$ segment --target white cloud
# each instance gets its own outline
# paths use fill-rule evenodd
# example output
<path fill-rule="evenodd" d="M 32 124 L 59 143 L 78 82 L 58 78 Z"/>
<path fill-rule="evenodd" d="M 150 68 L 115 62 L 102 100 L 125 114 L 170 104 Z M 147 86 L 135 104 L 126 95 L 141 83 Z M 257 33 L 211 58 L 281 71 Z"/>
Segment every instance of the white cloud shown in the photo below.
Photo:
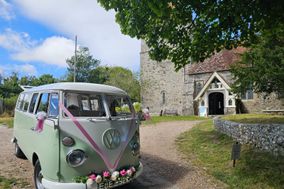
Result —
<path fill-rule="evenodd" d="M 115 23 L 114 12 L 107 12 L 101 7 L 98 4 L 95 0 L 49 0 L 41 0 L 39 4 L 32 0 L 14 0 L 15 5 L 28 17 L 46 25 L 67 36 L 73 39 L 75 35 L 78 35 L 78 39 L 81 45 L 89 47 L 91 52 L 95 58 L 102 60 L 102 63 L 110 65 L 118 65 L 128 67 L 128 68 L 137 70 L 139 66 L 139 62 L 140 42 L 137 40 L 121 34 L 119 26 Z"/>
<path fill-rule="evenodd" d="M 62 37 L 53 36 L 53 37 L 48 38 L 46 39 L 40 44 L 39 45 L 29 49 L 25 49 L 19 52 L 12 55 L 12 58 L 16 60 L 27 62 L 31 62 L 35 61 L 42 62 L 48 64 L 55 65 L 61 67 L 65 67 L 67 66 L 66 61 L 67 58 L 71 57 L 74 53 L 74 43 L 72 40 Z"/>
<path fill-rule="evenodd" d="M 26 65 L 22 65 L 21 64 L 20 69 L 23 73 L 25 73 L 29 75 L 36 75 L 37 71 L 35 67 L 33 65 L 29 64 L 24 64 Z"/>
<path fill-rule="evenodd" d="M 0 76 L 3 76 L 4 74 L 4 70 L 1 66 L 0 68 Z"/>
<path fill-rule="evenodd" d="M 18 51 L 29 48 L 30 47 L 34 45 L 35 45 L 35 41 L 32 41 L 27 33 L 19 33 L 14 31 L 9 28 L 8 28 L 1 34 L 0 35 L 0 47 L 2 47 L 8 50 L 13 51 Z"/>
<path fill-rule="evenodd" d="M 13 72 L 19 73 L 25 75 L 31 75 L 29 76 L 35 75 L 37 74 L 37 70 L 34 65 L 28 64 L 21 65 L 9 64 L 4 65 L 6 64 L 0 66 L 0 75 L 5 77 L 6 76 Z"/>
<path fill-rule="evenodd" d="M 55 65 L 59 67 L 67 67 L 66 59 L 70 57 L 74 54 L 74 41 L 71 40 L 64 37 L 54 36 L 47 38 L 41 42 L 33 40 L 30 38 L 29 34 L 25 33 L 19 33 L 14 31 L 10 29 L 6 29 L 0 36 L 0 46 L 10 51 L 12 58 L 19 61 L 28 62 L 42 62 L 48 64 Z"/>
<path fill-rule="evenodd" d="M 15 16 L 14 12 L 13 12 L 11 4 L 6 2 L 5 0 L 0 0 L 0 17 L 6 20 L 10 20 L 14 18 Z"/>

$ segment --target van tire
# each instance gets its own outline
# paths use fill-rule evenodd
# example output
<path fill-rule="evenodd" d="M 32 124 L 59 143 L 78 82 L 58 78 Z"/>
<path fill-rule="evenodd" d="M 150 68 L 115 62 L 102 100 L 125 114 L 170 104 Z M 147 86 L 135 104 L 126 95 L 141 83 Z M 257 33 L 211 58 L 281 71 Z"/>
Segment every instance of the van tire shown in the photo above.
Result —
<path fill-rule="evenodd" d="M 15 141 L 15 152 L 14 153 L 17 158 L 23 159 L 27 159 L 25 155 L 22 151 L 17 143 Z"/>
<path fill-rule="evenodd" d="M 34 167 L 34 180 L 35 188 L 38 189 L 44 189 L 44 186 L 42 184 L 42 180 L 43 176 L 41 170 L 41 166 L 39 160 L 37 160 Z"/>

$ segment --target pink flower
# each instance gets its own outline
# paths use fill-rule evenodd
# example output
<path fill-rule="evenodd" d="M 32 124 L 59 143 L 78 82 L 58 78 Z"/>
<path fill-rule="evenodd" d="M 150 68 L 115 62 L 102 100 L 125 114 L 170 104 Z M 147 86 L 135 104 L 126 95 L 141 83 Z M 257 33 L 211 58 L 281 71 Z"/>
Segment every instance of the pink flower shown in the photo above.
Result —
<path fill-rule="evenodd" d="M 110 177 L 110 172 L 108 171 L 104 171 L 103 173 L 103 177 L 107 178 Z"/>
<path fill-rule="evenodd" d="M 131 167 L 130 169 L 134 174 L 136 171 L 135 167 Z"/>
<path fill-rule="evenodd" d="M 91 174 L 90 176 L 89 174 L 89 179 L 96 180 L 96 175 L 95 174 Z"/>
<path fill-rule="evenodd" d="M 130 169 L 128 171 L 127 169 L 127 174 L 130 178 L 133 174 L 133 173 L 131 169 Z"/>
<path fill-rule="evenodd" d="M 122 176 L 126 176 L 127 172 L 124 168 L 123 170 L 120 171 L 120 175 Z"/>

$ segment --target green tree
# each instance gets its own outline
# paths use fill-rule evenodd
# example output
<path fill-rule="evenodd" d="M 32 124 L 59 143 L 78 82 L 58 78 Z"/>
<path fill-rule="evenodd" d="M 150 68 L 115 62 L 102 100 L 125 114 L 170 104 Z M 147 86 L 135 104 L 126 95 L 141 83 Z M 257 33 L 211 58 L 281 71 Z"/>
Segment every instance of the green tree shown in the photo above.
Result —
<path fill-rule="evenodd" d="M 57 82 L 57 79 L 52 76 L 54 75 L 48 74 L 44 74 L 39 77 L 38 78 L 34 76 L 24 76 L 19 79 L 19 84 L 22 85 L 38 86 L 40 85 L 51 84 Z"/>
<path fill-rule="evenodd" d="M 171 0 L 108 0 L 97 0 L 107 10 L 114 9 L 116 13 L 116 20 L 121 27 L 122 33 L 145 40 L 150 49 L 149 53 L 151 58 L 160 61 L 166 59 L 170 60 L 175 64 L 176 70 L 191 62 L 201 61 L 224 48 L 229 49 L 239 46 L 250 46 L 255 43 L 264 30 L 269 30 L 276 27 L 284 21 L 284 9 L 283 0 L 244 0 L 240 1 L 232 0 L 195 0 L 191 1 Z"/>
<path fill-rule="evenodd" d="M 242 60 L 233 66 L 232 72 L 235 78 L 234 90 L 239 93 L 243 92 L 249 87 L 247 86 L 252 86 L 255 92 L 261 92 L 268 93 L 275 92 L 284 94 L 284 35 L 284 24 L 283 27 L 275 28 L 264 32 L 260 39 L 258 44 L 252 46 L 252 48 L 242 55 Z"/>
<path fill-rule="evenodd" d="M 92 70 L 96 68 L 100 63 L 100 61 L 94 58 L 93 57 L 90 53 L 88 48 L 86 47 L 81 47 L 77 53 L 77 57 L 76 59 L 75 55 L 68 59 L 66 61 L 68 65 L 67 72 L 68 70 L 67 77 L 67 81 L 73 81 L 74 73 L 74 65 L 76 65 L 76 81 L 79 82 L 88 82 L 90 77 L 90 70 Z"/>
<path fill-rule="evenodd" d="M 11 116 L 14 116 L 14 111 L 18 97 L 18 95 L 13 95 L 15 96 L 12 96 L 8 98 L 4 98 L 4 111 Z"/>
<path fill-rule="evenodd" d="M 140 85 L 139 81 L 135 75 L 129 70 L 125 68 L 119 67 L 110 67 L 109 70 L 109 77 L 105 84 L 115 86 L 122 89 L 126 91 L 133 101 L 140 101 Z"/>
<path fill-rule="evenodd" d="M 132 73 L 131 71 L 127 69 L 122 67 L 117 67 L 99 66 L 94 69 L 90 71 L 90 76 L 88 80 L 89 82 L 94 83 L 110 85 L 115 86 L 124 90 L 128 93 L 132 100 L 139 101 L 140 101 L 140 85 L 138 77 L 139 74 Z"/>
<path fill-rule="evenodd" d="M 89 77 L 88 81 L 92 83 L 95 83 L 102 84 L 106 83 L 109 78 L 109 76 L 110 68 L 106 66 L 99 66 L 94 69 L 90 71 Z"/>
<path fill-rule="evenodd" d="M 19 79 L 19 84 L 22 85 L 30 85 L 31 83 L 31 77 L 27 76 L 24 76 Z"/>
<path fill-rule="evenodd" d="M 18 94 L 22 91 L 22 90 L 19 85 L 19 81 L 18 74 L 16 73 L 12 73 L 11 76 L 4 78 L 3 84 L 1 85 L 0 86 L 0 93 L 1 97 L 5 98 L 9 98 Z"/>
<path fill-rule="evenodd" d="M 48 74 L 44 74 L 42 75 L 38 78 L 39 82 L 39 85 L 50 84 L 57 82 L 57 79 L 52 76 L 54 75 Z"/>
<path fill-rule="evenodd" d="M 0 84 L 0 97 L 2 97 L 4 101 L 4 108 L 6 113 L 13 116 L 14 110 L 18 96 L 19 93 L 23 91 L 20 85 L 26 85 L 35 86 L 53 83 L 57 81 L 52 75 L 48 74 L 44 74 L 42 75 L 38 78 L 34 76 L 24 76 L 20 78 L 19 78 L 17 73 L 13 73 L 8 77 L 4 78 L 3 83 L 4 84 Z"/>

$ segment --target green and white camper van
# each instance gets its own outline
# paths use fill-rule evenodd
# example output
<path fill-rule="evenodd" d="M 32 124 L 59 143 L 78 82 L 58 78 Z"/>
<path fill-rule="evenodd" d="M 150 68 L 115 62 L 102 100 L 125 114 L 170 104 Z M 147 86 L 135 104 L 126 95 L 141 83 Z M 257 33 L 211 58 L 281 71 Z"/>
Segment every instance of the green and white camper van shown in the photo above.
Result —
<path fill-rule="evenodd" d="M 124 91 L 115 87 L 97 84 L 81 83 L 56 83 L 27 89 L 20 94 L 15 110 L 14 127 L 14 136 L 13 141 L 15 145 L 15 156 L 22 158 L 26 158 L 31 161 L 34 166 L 34 180 L 36 189 L 79 189 L 102 188 L 111 188 L 128 183 L 130 182 L 141 174 L 143 167 L 140 160 L 139 121 L 136 116 L 130 99 Z"/>

